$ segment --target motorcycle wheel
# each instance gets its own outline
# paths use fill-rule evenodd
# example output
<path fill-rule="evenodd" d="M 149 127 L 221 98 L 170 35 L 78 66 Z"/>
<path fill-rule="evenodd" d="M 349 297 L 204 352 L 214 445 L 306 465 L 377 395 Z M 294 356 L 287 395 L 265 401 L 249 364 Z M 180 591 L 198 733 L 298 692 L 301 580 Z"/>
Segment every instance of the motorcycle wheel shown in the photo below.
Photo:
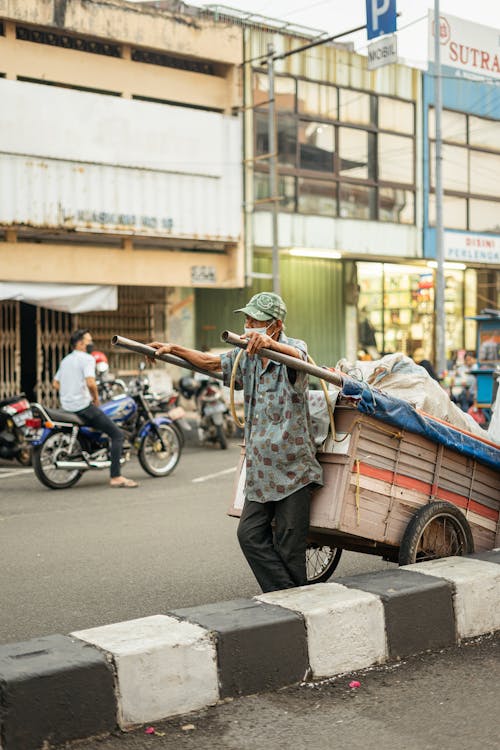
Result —
<path fill-rule="evenodd" d="M 32 451 L 31 446 L 26 444 L 22 446 L 19 452 L 16 456 L 16 460 L 24 467 L 28 467 L 32 465 Z"/>
<path fill-rule="evenodd" d="M 224 430 L 222 425 L 215 425 L 216 435 L 216 440 L 219 444 L 221 449 L 224 450 L 228 448 L 227 440 L 225 435 Z"/>
<path fill-rule="evenodd" d="M 164 477 L 169 475 L 175 468 L 181 455 L 182 447 L 177 431 L 169 424 L 158 425 L 166 450 L 162 450 L 161 443 L 153 430 L 149 431 L 142 440 L 138 454 L 139 461 L 144 471 L 154 477 Z"/>
<path fill-rule="evenodd" d="M 70 435 L 62 432 L 53 432 L 45 441 L 41 446 L 34 447 L 32 452 L 33 460 L 33 467 L 36 476 L 42 484 L 51 489 L 65 489 L 71 487 L 77 483 L 83 474 L 81 470 L 77 469 L 73 470 L 58 469 L 53 466 L 56 458 L 60 459 L 68 456 L 65 450 L 69 445 Z M 80 448 L 79 444 L 77 439 L 73 450 Z"/>
<path fill-rule="evenodd" d="M 176 422 L 172 422 L 171 426 L 175 431 L 179 439 L 179 442 L 181 446 L 181 448 L 183 448 L 185 444 L 185 438 L 184 433 L 182 429 Z"/>

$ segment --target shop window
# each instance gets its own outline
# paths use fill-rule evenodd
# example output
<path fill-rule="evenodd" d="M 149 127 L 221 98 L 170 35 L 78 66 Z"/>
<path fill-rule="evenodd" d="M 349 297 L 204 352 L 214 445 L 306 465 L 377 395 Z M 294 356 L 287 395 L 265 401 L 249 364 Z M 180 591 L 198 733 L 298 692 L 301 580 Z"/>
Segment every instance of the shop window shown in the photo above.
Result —
<path fill-rule="evenodd" d="M 351 178 L 366 179 L 375 177 L 375 136 L 366 131 L 350 128 L 340 127 L 339 135 L 340 174 Z"/>
<path fill-rule="evenodd" d="M 415 197 L 413 192 L 399 188 L 381 187 L 379 190 L 378 215 L 379 220 L 405 224 L 414 224 L 414 207 Z"/>
<path fill-rule="evenodd" d="M 413 139 L 401 136 L 380 133 L 378 139 L 378 159 L 379 179 L 387 181 L 413 184 L 414 180 L 414 166 Z"/>
<path fill-rule="evenodd" d="M 465 144 L 467 141 L 467 124 L 466 115 L 461 113 L 449 110 L 443 110 L 441 118 L 442 139 L 446 141 Z M 429 138 L 435 139 L 435 111 L 433 107 L 429 111 Z"/>
<path fill-rule="evenodd" d="M 469 199 L 469 229 L 473 231 L 500 233 L 500 203 L 486 200 Z"/>
<path fill-rule="evenodd" d="M 278 179 L 278 194 L 282 200 L 278 203 L 279 211 L 292 212 L 295 210 L 295 178 L 287 175 L 281 175 Z M 256 200 L 262 200 L 270 197 L 269 182 L 269 174 L 266 172 L 256 172 L 254 175 L 254 191 Z M 266 203 L 255 206 L 257 209 L 261 208 L 265 210 L 270 210 L 270 204 Z"/>
<path fill-rule="evenodd" d="M 414 135 L 414 107 L 412 103 L 386 97 L 379 97 L 378 102 L 378 125 L 379 129 L 394 131 L 410 135 Z"/>
<path fill-rule="evenodd" d="M 298 205 L 298 209 L 301 213 L 331 216 L 337 216 L 337 202 L 336 195 L 337 187 L 335 183 L 327 181 L 313 180 L 299 178 Z"/>
<path fill-rule="evenodd" d="M 301 121 L 299 123 L 299 165 L 301 169 L 329 172 L 333 172 L 334 138 L 334 129 L 332 125 L 327 125 L 322 123 Z"/>
<path fill-rule="evenodd" d="M 470 150 L 470 192 L 493 197 L 500 197 L 500 182 L 499 178 L 500 172 L 500 155 L 493 154 L 480 151 Z"/>
<path fill-rule="evenodd" d="M 442 148 L 443 166 L 443 186 L 445 190 L 450 190 L 464 193 L 468 192 L 469 182 L 468 178 L 469 172 L 468 161 L 468 149 L 444 144 Z M 430 143 L 430 170 L 431 186 L 435 188 L 435 143 Z"/>
<path fill-rule="evenodd" d="M 295 111 L 295 81 L 293 78 L 278 76 L 274 80 L 275 98 L 275 105 L 277 110 Z M 268 76 L 260 73 L 255 73 L 253 79 L 254 83 L 253 94 L 254 105 L 264 108 L 268 108 L 269 96 Z"/>
<path fill-rule="evenodd" d="M 298 81 L 298 112 L 314 116 L 320 116 L 324 118 L 334 120 L 338 119 L 337 89 L 334 87 L 313 82 L 302 81 Z"/>
<path fill-rule="evenodd" d="M 339 194 L 339 215 L 343 218 L 368 219 L 372 219 L 376 218 L 376 193 L 375 189 L 357 184 L 349 184 L 345 183 L 340 185 Z"/>
<path fill-rule="evenodd" d="M 339 89 L 339 121 L 363 125 L 368 125 L 374 123 L 372 100 L 370 94 L 348 89 Z"/>
<path fill-rule="evenodd" d="M 467 199 L 458 197 L 445 195 L 443 197 L 443 223 L 445 228 L 463 230 L 467 230 Z M 436 223 L 436 215 L 435 194 L 429 195 L 429 224 L 434 227 Z"/>
<path fill-rule="evenodd" d="M 469 116 L 469 144 L 473 146 L 500 151 L 500 121 Z"/>

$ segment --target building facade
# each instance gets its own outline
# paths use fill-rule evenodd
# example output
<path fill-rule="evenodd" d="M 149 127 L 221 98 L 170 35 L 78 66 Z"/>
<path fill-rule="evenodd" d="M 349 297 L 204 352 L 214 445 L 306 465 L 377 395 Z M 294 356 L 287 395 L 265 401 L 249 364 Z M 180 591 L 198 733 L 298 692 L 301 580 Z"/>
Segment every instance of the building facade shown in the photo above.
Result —
<path fill-rule="evenodd" d="M 494 63 L 498 31 L 466 22 L 446 14 L 441 18 L 442 60 L 442 110 L 443 205 L 445 278 L 446 346 L 448 353 L 462 349 L 476 349 L 476 324 L 466 317 L 479 314 L 483 308 L 500 310 L 500 187 L 497 176 L 500 162 L 500 71 Z M 435 143 L 435 95 L 432 69 L 423 75 L 423 131 L 426 146 L 423 157 L 424 210 L 424 256 L 432 264 L 436 258 Z"/>
<path fill-rule="evenodd" d="M 24 388 L 29 394 L 50 402 L 53 396 L 50 385 L 57 361 L 66 350 L 69 332 L 77 326 L 91 327 L 98 346 L 110 354 L 115 370 L 133 367 L 136 360 L 125 352 L 110 352 L 110 337 L 116 332 L 145 341 L 177 331 L 192 340 L 195 287 L 231 288 L 243 286 L 240 88 L 238 84 L 242 47 L 240 28 L 208 19 L 186 17 L 117 0 L 64 3 L 38 0 L 24 4 L 2 0 L 0 7 L 0 309 L 2 326 L 0 373 L 2 395 Z"/>

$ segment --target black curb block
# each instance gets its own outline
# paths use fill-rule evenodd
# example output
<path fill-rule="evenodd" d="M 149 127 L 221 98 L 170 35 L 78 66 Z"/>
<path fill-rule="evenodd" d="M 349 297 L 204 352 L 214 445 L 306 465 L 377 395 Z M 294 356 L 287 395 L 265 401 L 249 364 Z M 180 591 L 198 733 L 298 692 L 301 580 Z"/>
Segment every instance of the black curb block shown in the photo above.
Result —
<path fill-rule="evenodd" d="M 251 600 L 238 599 L 196 607 L 175 610 L 167 614 L 201 626 L 214 634 L 216 642 L 220 692 L 221 698 L 238 696 L 276 689 L 303 680 L 308 670 L 308 653 L 305 623 L 300 615 L 281 607 Z"/>
<path fill-rule="evenodd" d="M 455 644 L 457 640 L 455 616 L 453 604 L 453 586 L 443 579 L 431 577 L 417 572 L 401 569 L 397 569 L 336 579 L 335 582 L 351 588 L 359 589 L 379 596 L 384 606 L 387 640 L 389 658 L 400 658 L 428 650 L 441 648 Z"/>
<path fill-rule="evenodd" d="M 23 750 L 42 747 L 45 743 L 58 744 L 72 740 L 107 734 L 115 729 L 117 720 L 117 706 L 115 694 L 113 673 L 103 654 L 93 647 L 64 635 L 52 635 L 23 642 L 0 645 L 0 746 L 6 750 Z"/>

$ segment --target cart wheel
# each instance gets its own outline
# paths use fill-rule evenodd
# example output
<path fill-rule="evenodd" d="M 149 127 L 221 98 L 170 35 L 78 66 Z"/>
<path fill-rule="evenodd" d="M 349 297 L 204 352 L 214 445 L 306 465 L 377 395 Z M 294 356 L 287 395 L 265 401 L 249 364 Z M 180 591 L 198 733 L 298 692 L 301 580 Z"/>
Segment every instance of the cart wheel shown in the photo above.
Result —
<path fill-rule="evenodd" d="M 472 553 L 474 549 L 474 543 L 471 530 L 468 522 L 464 515 L 456 506 L 444 501 L 438 501 L 427 504 L 417 511 L 407 526 L 400 546 L 399 557 L 399 565 L 406 565 L 418 562 L 452 556 L 461 556 Z"/>
<path fill-rule="evenodd" d="M 315 583 L 324 582 L 328 580 L 336 569 L 341 557 L 342 549 L 328 546 L 323 546 L 317 543 L 308 543 L 306 551 L 306 564 L 307 578 L 309 583 Z"/>

